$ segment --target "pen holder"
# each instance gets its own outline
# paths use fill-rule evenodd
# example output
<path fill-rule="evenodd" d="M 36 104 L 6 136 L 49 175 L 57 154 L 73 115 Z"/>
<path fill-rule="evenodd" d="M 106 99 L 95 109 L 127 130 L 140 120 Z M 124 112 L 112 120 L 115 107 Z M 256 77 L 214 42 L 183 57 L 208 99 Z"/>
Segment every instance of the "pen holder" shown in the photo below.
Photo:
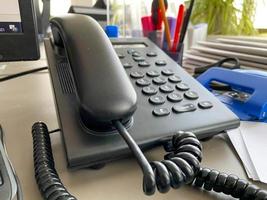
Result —
<path fill-rule="evenodd" d="M 177 49 L 177 51 L 173 52 L 166 48 L 164 44 L 164 46 L 163 51 L 177 63 L 181 66 L 182 66 L 183 62 L 183 57 L 184 45 L 183 43 L 179 45 Z"/>
<path fill-rule="evenodd" d="M 164 52 L 176 62 L 180 65 L 182 66 L 183 57 L 184 45 L 183 43 L 178 45 L 177 50 L 176 52 L 173 52 L 168 49 L 167 42 L 163 40 L 163 35 L 165 34 L 161 31 L 152 31 L 147 34 L 148 38 L 164 51 Z"/>
<path fill-rule="evenodd" d="M 163 47 L 163 32 L 160 30 L 156 31 L 152 31 L 148 32 L 147 37 L 154 43 L 159 47 L 162 49 Z"/>

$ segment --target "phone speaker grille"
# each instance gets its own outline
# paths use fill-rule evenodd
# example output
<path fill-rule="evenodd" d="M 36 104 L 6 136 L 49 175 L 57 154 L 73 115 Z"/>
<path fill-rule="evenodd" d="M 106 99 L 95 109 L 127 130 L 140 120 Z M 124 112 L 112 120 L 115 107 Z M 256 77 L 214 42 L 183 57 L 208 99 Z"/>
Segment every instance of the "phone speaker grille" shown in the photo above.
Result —
<path fill-rule="evenodd" d="M 57 70 L 59 77 L 61 87 L 64 94 L 70 94 L 74 93 L 74 85 L 73 80 L 71 76 L 69 64 L 67 63 L 58 63 L 57 66 Z"/>

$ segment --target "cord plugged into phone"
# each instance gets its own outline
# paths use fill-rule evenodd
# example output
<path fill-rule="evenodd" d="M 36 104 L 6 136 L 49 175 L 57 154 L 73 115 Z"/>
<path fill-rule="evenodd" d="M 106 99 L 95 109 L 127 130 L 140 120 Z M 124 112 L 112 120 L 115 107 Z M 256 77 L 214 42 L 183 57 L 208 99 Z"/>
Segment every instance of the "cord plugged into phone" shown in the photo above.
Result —
<path fill-rule="evenodd" d="M 228 128 L 234 128 L 238 126 L 238 119 L 217 100 L 157 48 L 147 41 L 136 44 L 128 40 L 123 43 L 112 43 L 116 46 L 137 46 L 147 58 L 147 62 L 138 50 L 127 49 L 127 56 L 117 54 L 110 41 L 100 26 L 90 17 L 79 15 L 68 15 L 50 19 L 54 41 L 46 40 L 45 43 L 51 77 L 55 93 L 55 97 L 62 126 L 61 128 L 65 145 L 69 167 L 82 167 L 106 163 L 130 155 L 134 155 L 143 173 L 143 189 L 145 194 L 150 195 L 154 194 L 157 190 L 162 193 L 166 193 L 172 188 L 176 189 L 186 184 L 192 184 L 210 191 L 222 192 L 243 199 L 267 199 L 267 193 L 246 181 L 239 179 L 235 176 L 200 167 L 200 163 L 202 159 L 201 145 L 196 135 L 201 138 L 213 135 L 212 131 L 219 132 Z M 55 169 L 48 128 L 44 123 L 39 122 L 34 124 L 32 128 L 35 177 L 41 193 L 45 200 L 65 199 L 72 200 L 77 199 L 68 192 L 62 183 Z M 144 155 L 142 150 L 162 144 L 162 138 L 167 138 L 163 144 L 167 153 L 162 161 L 149 162 Z M 127 64 L 122 65 L 121 59 L 126 57 L 133 59 Z M 166 106 L 172 106 L 172 114 L 168 107 L 159 108 L 164 102 Z M 134 59 L 135 67 L 130 65 Z M 189 91 L 190 87 L 197 92 Z M 195 130 L 194 134 L 187 130 Z M 148 62 L 155 62 L 153 66 Z M 181 101 L 186 104 L 180 106 Z M 186 131 L 172 131 L 181 129 Z M 153 81 L 148 80 L 149 76 Z M 164 77 L 159 77 L 161 73 Z M 156 86 L 161 91 L 157 91 Z M 150 96 L 149 101 L 146 96 Z M 78 161 L 79 165 L 73 161 Z M 158 96 L 152 96 L 158 93 Z"/>

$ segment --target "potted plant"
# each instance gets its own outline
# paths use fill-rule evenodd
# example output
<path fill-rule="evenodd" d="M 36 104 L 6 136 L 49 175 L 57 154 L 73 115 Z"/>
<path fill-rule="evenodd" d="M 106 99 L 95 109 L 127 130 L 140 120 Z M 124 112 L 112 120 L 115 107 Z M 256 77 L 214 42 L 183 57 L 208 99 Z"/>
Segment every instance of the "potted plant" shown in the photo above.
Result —
<path fill-rule="evenodd" d="M 208 23 L 208 33 L 211 34 L 234 35 L 253 35 L 257 33 L 257 32 L 253 26 L 254 17 L 255 13 L 256 5 L 256 0 L 243 0 L 242 4 L 239 8 L 234 0 L 196 0 L 194 8 L 192 15 L 191 20 L 193 24 L 204 23 Z"/>

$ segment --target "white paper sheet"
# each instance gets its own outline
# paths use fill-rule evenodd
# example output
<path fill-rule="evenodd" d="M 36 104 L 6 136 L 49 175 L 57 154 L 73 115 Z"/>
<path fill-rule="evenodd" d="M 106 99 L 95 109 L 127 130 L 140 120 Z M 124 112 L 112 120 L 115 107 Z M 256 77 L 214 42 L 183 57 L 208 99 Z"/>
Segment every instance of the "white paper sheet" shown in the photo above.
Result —
<path fill-rule="evenodd" d="M 237 129 L 236 129 L 228 131 L 228 135 L 236 151 L 242 162 L 248 176 L 250 178 L 256 181 L 260 180 L 259 179 L 258 175 L 252 162 L 248 152 L 242 136 L 240 132 L 240 128 L 239 128 Z"/>
<path fill-rule="evenodd" d="M 243 122 L 242 122 L 240 127 L 241 133 L 242 136 L 247 149 L 252 162 L 255 168 L 259 178 L 261 182 L 267 183 L 267 164 L 266 160 L 267 150 L 267 123 L 244 122 Z"/>

